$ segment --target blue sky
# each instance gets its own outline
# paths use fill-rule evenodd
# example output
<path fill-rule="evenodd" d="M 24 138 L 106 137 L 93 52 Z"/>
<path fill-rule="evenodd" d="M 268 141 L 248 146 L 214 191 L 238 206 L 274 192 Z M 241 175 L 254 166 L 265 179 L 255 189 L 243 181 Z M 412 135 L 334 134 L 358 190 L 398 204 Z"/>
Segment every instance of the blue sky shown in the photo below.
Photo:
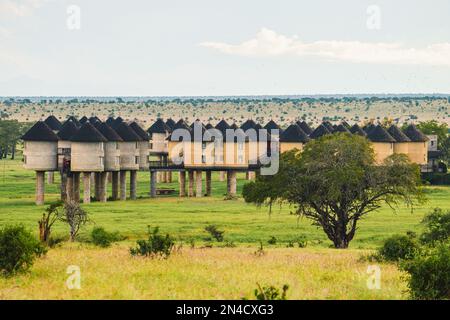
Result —
<path fill-rule="evenodd" d="M 51 0 L 0 0 L 0 95 L 123 96 L 237 95 L 369 93 L 450 93 L 450 2 L 445 0 L 425 1 L 367 1 L 361 0 L 325 1 L 203 0 L 179 1 Z M 73 11 L 67 12 L 72 4 L 79 8 L 79 16 Z"/>

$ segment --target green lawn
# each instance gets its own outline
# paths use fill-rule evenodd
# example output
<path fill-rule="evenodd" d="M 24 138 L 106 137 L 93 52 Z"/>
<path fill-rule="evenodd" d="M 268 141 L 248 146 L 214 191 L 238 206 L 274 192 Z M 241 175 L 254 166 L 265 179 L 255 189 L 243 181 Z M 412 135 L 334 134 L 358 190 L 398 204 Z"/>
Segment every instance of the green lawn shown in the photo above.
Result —
<path fill-rule="evenodd" d="M 261 241 L 266 242 L 272 235 L 278 239 L 278 246 L 285 246 L 287 242 L 303 235 L 309 240 L 309 246 L 328 247 L 330 243 L 321 230 L 313 226 L 305 219 L 298 220 L 295 215 L 290 214 L 292 208 L 286 205 L 281 208 L 275 208 L 270 217 L 266 207 L 259 208 L 245 203 L 242 199 L 225 201 L 224 197 L 226 184 L 218 180 L 218 174 L 213 175 L 213 196 L 209 198 L 179 198 L 177 195 L 152 199 L 148 198 L 149 186 L 149 172 L 138 172 L 138 200 L 117 201 L 105 203 L 94 203 L 83 205 L 90 214 L 93 222 L 82 231 L 81 237 L 85 238 L 94 225 L 102 226 L 111 231 L 118 231 L 132 239 L 144 236 L 148 225 L 159 226 L 163 232 L 167 232 L 181 241 L 186 242 L 193 240 L 197 243 L 203 242 L 206 235 L 204 227 L 209 224 L 214 224 L 225 231 L 225 239 L 239 245 L 255 247 Z M 415 209 L 413 213 L 407 208 L 401 207 L 395 213 L 388 207 L 372 214 L 360 222 L 359 229 L 350 247 L 358 249 L 368 249 L 377 247 L 383 239 L 392 234 L 420 230 L 420 222 L 424 214 L 435 207 L 450 209 L 450 187 L 428 187 L 426 191 L 429 201 L 422 207 Z M 0 226 L 12 223 L 22 223 L 37 233 L 37 221 L 46 207 L 34 205 L 34 172 L 23 170 L 20 160 L 1 160 L 0 165 Z M 58 198 L 58 177 L 53 185 L 46 184 L 46 204 L 50 203 Z M 68 233 L 65 225 L 57 224 L 54 233 L 62 235 Z M 238 194 L 246 181 L 242 173 L 238 178 Z M 173 184 L 160 184 L 178 189 L 177 177 L 174 175 Z"/>

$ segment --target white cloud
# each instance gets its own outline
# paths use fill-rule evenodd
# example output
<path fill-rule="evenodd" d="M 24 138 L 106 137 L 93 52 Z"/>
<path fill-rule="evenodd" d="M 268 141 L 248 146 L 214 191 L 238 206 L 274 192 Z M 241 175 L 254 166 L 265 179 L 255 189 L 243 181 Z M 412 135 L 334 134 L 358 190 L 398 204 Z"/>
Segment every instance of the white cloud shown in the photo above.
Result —
<path fill-rule="evenodd" d="M 32 15 L 33 11 L 37 9 L 50 0 L 0 0 L 0 14 L 7 17 L 22 17 Z"/>
<path fill-rule="evenodd" d="M 408 65 L 417 65 L 450 66 L 450 43 L 435 43 L 421 48 L 407 47 L 400 43 L 377 43 L 353 41 L 317 41 L 309 43 L 302 42 L 297 36 L 286 36 L 275 32 L 266 28 L 262 28 L 256 35 L 255 38 L 245 41 L 239 44 L 229 44 L 221 42 L 206 42 L 200 43 L 201 46 L 214 49 L 226 54 L 252 57 L 279 56 L 291 55 L 292 56 L 308 56 L 319 57 L 327 60 L 352 62 L 357 63 L 391 64 Z"/>

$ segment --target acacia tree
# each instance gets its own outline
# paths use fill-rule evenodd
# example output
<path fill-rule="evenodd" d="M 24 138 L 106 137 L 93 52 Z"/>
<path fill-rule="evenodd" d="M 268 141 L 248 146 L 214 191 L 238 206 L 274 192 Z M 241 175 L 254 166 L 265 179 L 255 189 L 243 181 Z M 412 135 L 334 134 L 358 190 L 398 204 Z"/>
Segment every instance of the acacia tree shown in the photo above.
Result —
<path fill-rule="evenodd" d="M 284 200 L 295 206 L 297 214 L 304 216 L 312 220 L 314 225 L 321 227 L 336 248 L 347 248 L 350 242 L 355 236 L 358 221 L 366 215 L 378 209 L 385 203 L 393 209 L 400 203 L 405 203 L 412 208 L 415 203 L 424 200 L 420 185 L 420 174 L 418 166 L 410 162 L 406 155 L 396 154 L 387 158 L 382 165 L 375 165 L 374 153 L 368 140 L 356 135 L 342 133 L 324 136 L 319 139 L 309 142 L 301 153 L 294 150 L 282 155 L 279 173 L 272 178 L 280 189 L 275 193 L 269 188 L 264 195 L 261 186 L 268 182 L 257 177 L 255 182 L 244 189 L 243 196 L 246 201 L 260 204 L 274 196 L 279 200 Z M 258 200 L 253 197 L 255 190 L 259 190 Z"/>

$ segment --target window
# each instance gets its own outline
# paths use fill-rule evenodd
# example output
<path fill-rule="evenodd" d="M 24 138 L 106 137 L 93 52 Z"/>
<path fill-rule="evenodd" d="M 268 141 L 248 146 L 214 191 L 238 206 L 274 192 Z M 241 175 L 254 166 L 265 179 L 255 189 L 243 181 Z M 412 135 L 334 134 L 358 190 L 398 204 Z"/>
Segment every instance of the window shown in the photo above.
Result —
<path fill-rule="evenodd" d="M 149 144 L 150 147 L 148 148 L 153 149 L 153 143 L 149 143 Z"/>
<path fill-rule="evenodd" d="M 119 148 L 119 143 L 116 142 L 116 150 L 120 149 Z"/>
<path fill-rule="evenodd" d="M 138 142 L 135 142 L 135 147 L 137 150 L 138 146 Z"/>
<path fill-rule="evenodd" d="M 139 156 L 135 156 L 135 164 L 139 164 Z"/>
<path fill-rule="evenodd" d="M 100 165 L 101 167 L 104 163 L 104 157 L 99 157 Z"/>

